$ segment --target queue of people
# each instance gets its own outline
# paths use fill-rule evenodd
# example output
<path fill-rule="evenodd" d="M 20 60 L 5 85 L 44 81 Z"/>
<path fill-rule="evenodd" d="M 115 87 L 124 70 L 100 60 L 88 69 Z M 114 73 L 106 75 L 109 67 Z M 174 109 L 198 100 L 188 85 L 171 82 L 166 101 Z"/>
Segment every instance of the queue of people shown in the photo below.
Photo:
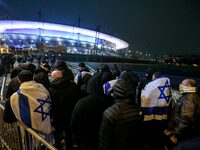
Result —
<path fill-rule="evenodd" d="M 200 149 L 200 98 L 197 92 L 197 85 L 194 79 L 184 79 L 178 88 L 181 95 L 180 99 L 175 103 L 172 97 L 172 89 L 169 77 L 151 69 L 146 69 L 146 80 L 141 80 L 137 74 L 130 70 L 124 70 L 120 72 L 116 64 L 111 68 L 105 64 L 100 67 L 97 72 L 93 73 L 88 69 L 85 63 L 79 63 L 78 70 L 80 71 L 74 76 L 67 63 L 60 59 L 55 65 L 53 71 L 47 63 L 37 67 L 33 64 L 23 64 L 13 69 L 11 82 L 9 83 L 6 95 L 7 99 L 4 114 L 4 120 L 9 123 L 20 121 L 38 132 L 46 135 L 53 134 L 55 141 L 55 147 L 60 150 L 64 149 L 71 150 L 75 149 L 86 150 L 182 150 L 195 150 Z M 48 78 L 51 74 L 51 80 Z"/>

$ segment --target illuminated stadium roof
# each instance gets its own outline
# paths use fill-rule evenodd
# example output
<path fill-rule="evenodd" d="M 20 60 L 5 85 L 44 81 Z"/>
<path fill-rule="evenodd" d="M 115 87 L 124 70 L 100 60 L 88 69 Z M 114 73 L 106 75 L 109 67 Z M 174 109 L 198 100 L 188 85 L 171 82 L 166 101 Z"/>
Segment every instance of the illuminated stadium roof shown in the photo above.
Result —
<path fill-rule="evenodd" d="M 116 49 L 121 49 L 128 48 L 128 43 L 118 38 L 114 37 L 110 35 L 99 32 L 95 31 L 77 27 L 66 25 L 57 24 L 41 22 L 25 21 L 5 20 L 7 21 L 0 21 L 0 33 L 6 34 L 10 34 L 33 35 L 38 35 L 46 37 L 56 37 L 62 39 L 80 40 L 80 41 L 84 42 L 95 43 L 95 42 L 98 36 L 98 40 L 110 42 L 110 43 L 114 44 Z"/>

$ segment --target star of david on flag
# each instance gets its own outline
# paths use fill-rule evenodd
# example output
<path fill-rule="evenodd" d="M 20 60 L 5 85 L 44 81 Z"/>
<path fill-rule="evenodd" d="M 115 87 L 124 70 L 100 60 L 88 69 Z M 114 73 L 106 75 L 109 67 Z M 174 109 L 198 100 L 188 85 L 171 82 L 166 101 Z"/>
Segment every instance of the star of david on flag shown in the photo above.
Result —
<path fill-rule="evenodd" d="M 172 86 L 170 85 L 168 80 L 166 80 L 165 84 L 162 86 L 158 86 L 159 92 L 160 90 L 160 94 L 158 98 L 159 99 L 165 99 L 168 104 L 168 102 L 171 96 L 170 93 L 166 93 L 165 95 L 165 90 L 170 90 L 168 89 Z"/>
<path fill-rule="evenodd" d="M 39 113 L 42 115 L 42 121 L 44 121 L 47 117 L 48 116 L 50 115 L 50 109 L 46 110 L 45 111 L 45 106 L 48 106 L 49 109 L 51 104 L 50 101 L 50 97 L 48 96 L 45 100 L 39 99 L 36 100 L 41 104 L 33 111 Z"/>

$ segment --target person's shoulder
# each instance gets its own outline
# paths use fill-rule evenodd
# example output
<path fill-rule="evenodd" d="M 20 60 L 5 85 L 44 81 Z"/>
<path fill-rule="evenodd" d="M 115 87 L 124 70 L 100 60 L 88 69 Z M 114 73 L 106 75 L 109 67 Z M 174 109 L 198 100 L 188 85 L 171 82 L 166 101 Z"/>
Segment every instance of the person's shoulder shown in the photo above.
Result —
<path fill-rule="evenodd" d="M 118 118 L 119 111 L 119 107 L 118 104 L 115 104 L 107 108 L 104 112 L 104 116 L 107 117 L 107 118 L 112 120 Z"/>

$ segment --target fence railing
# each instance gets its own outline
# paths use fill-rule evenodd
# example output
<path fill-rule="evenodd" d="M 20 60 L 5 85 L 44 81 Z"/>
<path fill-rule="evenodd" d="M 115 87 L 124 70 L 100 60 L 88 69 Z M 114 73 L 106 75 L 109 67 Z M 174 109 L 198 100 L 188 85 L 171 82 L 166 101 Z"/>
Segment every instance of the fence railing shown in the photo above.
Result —
<path fill-rule="evenodd" d="M 4 122 L 3 117 L 4 107 L 1 103 L 0 105 L 0 149 L 17 150 L 56 150 L 56 148 L 52 145 L 54 142 L 53 137 L 50 135 L 46 136 L 39 134 L 35 131 L 33 129 L 29 128 L 24 124 L 21 122 L 12 123 L 12 124 Z M 48 137 L 48 142 L 46 139 L 45 141 L 45 137 L 47 139 Z"/>
<path fill-rule="evenodd" d="M 4 109 L 5 97 L 6 77 L 8 76 L 2 76 L 4 77 L 0 77 L 0 149 L 7 150 L 58 150 L 53 146 L 54 140 L 52 135 L 43 135 L 26 126 L 26 125 L 21 122 L 9 123 L 4 122 L 3 117 Z"/>

